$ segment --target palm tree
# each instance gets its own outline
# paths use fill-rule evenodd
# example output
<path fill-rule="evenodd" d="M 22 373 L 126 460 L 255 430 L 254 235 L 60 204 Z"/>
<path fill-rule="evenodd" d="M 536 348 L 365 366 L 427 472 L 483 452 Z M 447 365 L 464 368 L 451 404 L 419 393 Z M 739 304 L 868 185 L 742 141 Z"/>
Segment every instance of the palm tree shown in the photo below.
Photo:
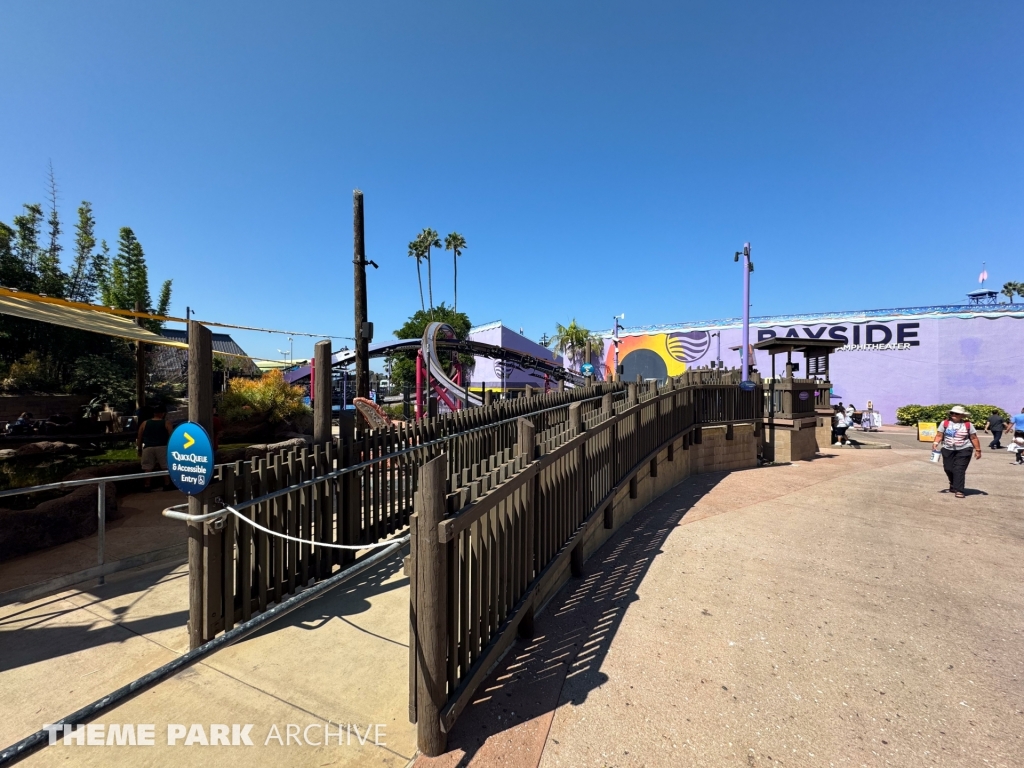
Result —
<path fill-rule="evenodd" d="M 582 357 L 588 345 L 594 348 L 603 349 L 603 339 L 580 325 L 579 326 L 574 318 L 567 327 L 556 323 L 556 332 L 550 340 L 549 345 L 556 354 L 560 354 L 568 358 L 578 371 L 582 363 Z"/>
<path fill-rule="evenodd" d="M 423 254 L 420 248 L 419 239 L 409 242 L 408 251 L 408 256 L 416 259 L 417 274 L 419 287 L 419 292 L 421 300 L 421 310 L 425 311 L 425 307 L 422 287 L 421 270 L 421 262 Z"/>
<path fill-rule="evenodd" d="M 1002 288 L 1001 293 L 1009 298 L 1011 304 L 1014 303 L 1014 296 L 1019 295 L 1024 296 L 1024 284 L 1013 282 L 1006 282 Z"/>
<path fill-rule="evenodd" d="M 467 247 L 465 238 L 457 232 L 453 232 L 446 236 L 444 247 L 447 250 L 453 251 L 454 277 L 454 291 L 453 310 L 457 312 L 457 258 L 461 256 L 461 251 Z"/>
<path fill-rule="evenodd" d="M 441 248 L 441 243 L 437 232 L 430 228 L 424 228 L 414 241 L 418 246 L 418 250 L 421 258 L 426 258 L 428 265 L 428 294 L 431 312 L 433 310 L 432 287 L 431 248 Z"/>

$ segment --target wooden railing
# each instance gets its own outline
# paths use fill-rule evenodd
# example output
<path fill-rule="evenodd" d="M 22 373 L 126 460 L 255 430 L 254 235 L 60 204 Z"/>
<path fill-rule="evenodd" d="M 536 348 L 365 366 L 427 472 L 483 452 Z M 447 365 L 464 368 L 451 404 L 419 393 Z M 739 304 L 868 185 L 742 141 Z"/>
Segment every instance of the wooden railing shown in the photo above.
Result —
<path fill-rule="evenodd" d="M 289 541 L 258 530 L 229 514 L 222 529 L 207 524 L 196 527 L 203 556 L 193 561 L 196 588 L 190 595 L 190 620 L 202 627 L 194 642 L 205 642 L 333 572 L 335 568 L 353 559 L 350 552 L 314 544 L 364 545 L 382 541 L 406 529 L 413 510 L 418 468 L 436 456 L 445 456 L 447 489 L 453 491 L 476 484 L 490 472 L 490 463 L 514 450 L 517 440 L 516 419 L 525 415 L 542 430 L 553 433 L 567 425 L 573 403 L 585 414 L 626 396 L 625 384 L 603 383 L 594 386 L 521 398 L 376 431 L 310 448 L 290 449 L 218 469 L 204 513 L 230 504 L 251 520 L 275 532 L 302 539 L 310 544 Z M 286 493 L 247 506 L 251 501 L 288 488 Z"/>
<path fill-rule="evenodd" d="M 629 384 L 624 400 L 603 399 L 599 411 L 584 403 L 570 405 L 568 421 L 540 431 L 530 418 L 518 419 L 516 448 L 493 462 L 486 478 L 450 492 L 445 484 L 447 464 L 441 455 L 420 467 L 416 511 L 412 519 L 412 551 L 408 565 L 411 581 L 410 718 L 419 724 L 420 749 L 429 756 L 441 753 L 447 733 L 490 669 L 518 633 L 530 634 L 544 576 L 567 565 L 578 575 L 582 568 L 582 541 L 587 526 L 602 521 L 607 528 L 612 526 L 611 504 L 627 482 L 634 497 L 637 474 L 648 462 L 655 477 L 657 470 L 654 458 L 682 436 L 684 447 L 701 442 L 702 425 L 761 422 L 762 396 L 759 384 L 747 392 L 732 384 L 679 386 L 672 380 L 662 389 Z"/>

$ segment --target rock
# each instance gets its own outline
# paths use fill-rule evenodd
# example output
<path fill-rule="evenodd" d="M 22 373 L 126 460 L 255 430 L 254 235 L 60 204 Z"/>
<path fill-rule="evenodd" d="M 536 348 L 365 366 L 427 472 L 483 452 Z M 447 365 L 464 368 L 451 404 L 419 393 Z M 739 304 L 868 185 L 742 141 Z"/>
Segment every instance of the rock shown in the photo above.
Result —
<path fill-rule="evenodd" d="M 95 533 L 98 527 L 97 512 L 97 492 L 95 484 L 77 488 L 63 497 L 43 502 L 29 510 L 0 509 L 0 562 L 37 550 L 69 542 Z M 106 483 L 106 506 L 108 521 L 117 517 L 116 489 L 113 483 Z"/>
<path fill-rule="evenodd" d="M 245 449 L 245 459 L 250 459 L 254 457 L 262 457 L 270 453 L 274 453 L 286 449 L 297 449 L 308 446 L 312 444 L 312 438 L 305 436 L 298 436 L 291 439 L 276 443 L 252 445 Z"/>
<path fill-rule="evenodd" d="M 17 451 L 14 449 L 0 449 L 0 461 L 6 460 L 17 456 Z"/>
<path fill-rule="evenodd" d="M 64 455 L 73 453 L 77 453 L 80 449 L 78 445 L 66 443 L 59 441 L 41 441 L 27 444 L 15 449 L 15 456 L 19 458 L 26 456 L 33 456 L 42 454 L 59 455 Z"/>

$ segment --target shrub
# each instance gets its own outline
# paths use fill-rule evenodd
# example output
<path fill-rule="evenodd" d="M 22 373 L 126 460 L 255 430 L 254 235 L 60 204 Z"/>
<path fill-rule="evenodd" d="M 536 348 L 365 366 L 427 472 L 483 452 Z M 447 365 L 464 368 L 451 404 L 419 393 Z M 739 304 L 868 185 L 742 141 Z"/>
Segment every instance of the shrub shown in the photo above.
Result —
<path fill-rule="evenodd" d="M 306 393 L 302 387 L 287 384 L 280 370 L 269 371 L 258 379 L 232 379 L 229 383 L 229 390 L 222 395 L 219 405 L 219 413 L 229 422 L 243 421 L 254 417 L 263 418 L 270 422 L 275 423 L 310 413 L 310 409 L 302 403 Z"/>
<path fill-rule="evenodd" d="M 37 389 L 48 383 L 42 359 L 36 351 L 31 351 L 20 359 L 11 364 L 8 370 L 2 386 L 4 390 L 13 391 Z"/>
<path fill-rule="evenodd" d="M 919 405 L 909 405 L 898 408 L 896 412 L 898 424 L 913 425 L 920 421 L 927 422 L 940 422 L 946 418 L 950 409 L 958 403 L 925 406 Z M 1009 415 L 1002 409 L 991 405 L 976 404 L 963 406 L 967 411 L 971 422 L 978 425 L 984 425 L 993 411 L 998 411 L 1005 420 L 1009 420 Z"/>

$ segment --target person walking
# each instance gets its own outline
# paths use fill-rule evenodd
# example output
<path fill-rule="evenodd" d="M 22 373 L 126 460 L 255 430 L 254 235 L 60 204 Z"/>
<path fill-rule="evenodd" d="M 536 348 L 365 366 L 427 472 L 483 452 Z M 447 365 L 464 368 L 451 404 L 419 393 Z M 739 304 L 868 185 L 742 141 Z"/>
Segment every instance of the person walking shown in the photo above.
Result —
<path fill-rule="evenodd" d="M 999 410 L 993 410 L 987 421 L 986 430 L 992 434 L 992 440 L 988 447 L 993 450 L 1001 449 L 1001 439 L 1003 432 L 1010 424 L 1001 415 Z"/>
<path fill-rule="evenodd" d="M 933 443 L 933 450 L 939 450 L 940 446 L 943 459 L 943 467 L 949 482 L 948 492 L 953 492 L 956 498 L 965 498 L 965 474 L 971 459 L 972 446 L 975 458 L 981 460 L 982 451 L 975 427 L 967 418 L 967 411 L 961 406 L 955 406 L 950 409 L 947 419 L 942 422 L 936 432 L 936 437 Z"/>
<path fill-rule="evenodd" d="M 137 435 L 137 451 L 141 458 L 141 467 L 143 472 L 154 472 L 158 469 L 167 470 L 167 447 L 172 430 L 169 422 L 166 417 L 166 408 L 160 404 L 153 409 L 152 416 L 141 423 Z M 146 493 L 150 490 L 150 478 L 146 477 L 143 482 Z M 171 490 L 169 479 L 164 479 L 164 490 Z"/>
<path fill-rule="evenodd" d="M 1024 408 L 1022 408 L 1020 413 L 1012 416 L 1011 421 L 1014 431 L 1014 437 L 1024 437 Z"/>
<path fill-rule="evenodd" d="M 833 430 L 835 435 L 835 439 L 834 446 L 841 446 L 846 445 L 847 441 L 846 433 L 848 428 L 852 423 L 852 419 L 848 415 L 841 406 L 836 406 L 834 417 L 835 421 Z"/>

